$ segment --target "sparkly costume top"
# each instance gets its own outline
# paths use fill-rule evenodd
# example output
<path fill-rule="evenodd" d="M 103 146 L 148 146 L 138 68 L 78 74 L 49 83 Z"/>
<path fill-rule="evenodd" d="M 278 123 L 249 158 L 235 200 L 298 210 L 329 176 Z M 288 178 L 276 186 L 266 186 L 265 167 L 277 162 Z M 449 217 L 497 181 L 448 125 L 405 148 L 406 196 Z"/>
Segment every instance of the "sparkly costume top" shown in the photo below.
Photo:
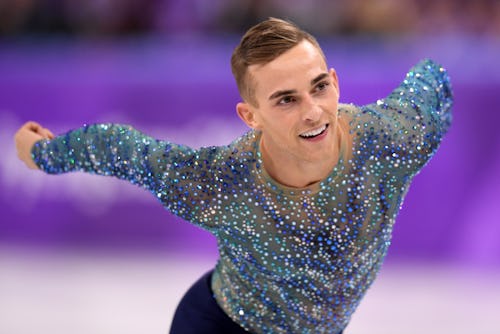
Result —
<path fill-rule="evenodd" d="M 259 145 L 260 132 L 250 131 L 227 146 L 194 149 L 149 137 L 128 126 L 105 124 L 86 126 L 53 139 L 38 141 L 32 151 L 34 160 L 41 169 L 49 173 L 61 173 L 79 170 L 121 178 L 148 189 L 172 213 L 213 233 L 217 239 L 220 256 L 212 278 L 212 286 L 217 302 L 234 321 L 252 333 L 337 333 L 344 329 L 362 297 L 375 278 L 389 247 L 394 220 L 413 177 L 426 163 L 436 150 L 450 123 L 449 111 L 452 101 L 449 79 L 444 69 L 429 60 L 424 60 L 411 69 L 402 84 L 386 98 L 362 107 L 340 104 L 338 117 L 347 117 L 353 138 L 351 158 L 347 161 L 340 160 L 324 180 L 307 188 L 295 189 L 278 184 L 264 171 Z"/>

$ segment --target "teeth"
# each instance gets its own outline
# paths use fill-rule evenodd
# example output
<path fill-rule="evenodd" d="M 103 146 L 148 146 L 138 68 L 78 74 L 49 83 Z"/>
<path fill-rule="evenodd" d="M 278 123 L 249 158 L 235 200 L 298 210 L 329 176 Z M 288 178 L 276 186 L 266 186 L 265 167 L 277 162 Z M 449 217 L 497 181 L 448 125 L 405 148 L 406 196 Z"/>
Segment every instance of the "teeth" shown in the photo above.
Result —
<path fill-rule="evenodd" d="M 311 130 L 311 131 L 300 134 L 301 137 L 312 137 L 316 136 L 320 134 L 324 131 L 326 130 L 326 125 L 323 125 L 323 126 L 317 129 Z"/>

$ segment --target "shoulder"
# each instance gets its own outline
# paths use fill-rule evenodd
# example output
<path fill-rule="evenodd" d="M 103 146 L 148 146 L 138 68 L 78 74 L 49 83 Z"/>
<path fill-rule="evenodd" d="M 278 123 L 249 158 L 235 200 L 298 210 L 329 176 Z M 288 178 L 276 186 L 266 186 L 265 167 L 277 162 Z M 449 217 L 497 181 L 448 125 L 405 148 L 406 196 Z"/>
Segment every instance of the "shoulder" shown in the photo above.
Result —
<path fill-rule="evenodd" d="M 364 106 L 360 106 L 353 104 L 339 104 L 339 111 L 338 115 L 341 122 L 347 123 L 352 130 L 357 127 L 360 122 L 366 122 L 374 117 L 372 109 L 369 106 L 371 105 Z"/>
<path fill-rule="evenodd" d="M 229 144 L 228 147 L 229 150 L 235 152 L 255 152 L 258 148 L 257 146 L 260 140 L 261 135 L 260 131 L 250 130 L 238 137 Z"/>
<path fill-rule="evenodd" d="M 340 103 L 338 109 L 338 113 L 339 117 L 345 120 L 350 121 L 355 118 L 361 114 L 362 114 L 362 109 L 361 107 L 351 103 L 349 104 L 344 103 Z"/>
<path fill-rule="evenodd" d="M 198 150 L 198 154 L 213 163 L 218 164 L 230 164 L 235 165 L 236 162 L 243 162 L 249 160 L 255 160 L 258 153 L 258 143 L 260 139 L 260 132 L 251 130 L 234 139 L 229 145 L 203 147 Z"/>

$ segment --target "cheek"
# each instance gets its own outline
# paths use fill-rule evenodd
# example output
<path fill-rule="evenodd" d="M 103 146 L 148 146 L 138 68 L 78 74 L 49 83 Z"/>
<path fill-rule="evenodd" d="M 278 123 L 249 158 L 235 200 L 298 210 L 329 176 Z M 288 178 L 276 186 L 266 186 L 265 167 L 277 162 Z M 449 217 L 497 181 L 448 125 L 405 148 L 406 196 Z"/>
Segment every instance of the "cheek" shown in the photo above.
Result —
<path fill-rule="evenodd" d="M 329 104 L 329 110 L 330 110 L 335 113 L 337 111 L 338 107 L 338 98 L 336 97 L 334 98 L 332 98 L 331 102 Z"/>
<path fill-rule="evenodd" d="M 266 128 L 271 136 L 278 138 L 289 138 L 294 132 L 296 126 L 296 122 L 288 117 L 279 117 L 281 118 L 268 119 L 266 124 Z"/>

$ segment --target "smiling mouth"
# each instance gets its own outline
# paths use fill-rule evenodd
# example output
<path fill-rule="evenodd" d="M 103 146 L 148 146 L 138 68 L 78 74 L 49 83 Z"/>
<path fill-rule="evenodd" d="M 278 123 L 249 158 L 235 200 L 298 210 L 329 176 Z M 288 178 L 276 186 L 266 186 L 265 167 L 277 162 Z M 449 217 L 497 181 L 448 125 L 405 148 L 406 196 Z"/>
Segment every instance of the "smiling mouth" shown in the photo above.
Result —
<path fill-rule="evenodd" d="M 299 137 L 306 139 L 309 139 L 317 137 L 321 135 L 325 132 L 328 127 L 329 124 L 326 124 L 316 129 L 300 134 Z"/>

